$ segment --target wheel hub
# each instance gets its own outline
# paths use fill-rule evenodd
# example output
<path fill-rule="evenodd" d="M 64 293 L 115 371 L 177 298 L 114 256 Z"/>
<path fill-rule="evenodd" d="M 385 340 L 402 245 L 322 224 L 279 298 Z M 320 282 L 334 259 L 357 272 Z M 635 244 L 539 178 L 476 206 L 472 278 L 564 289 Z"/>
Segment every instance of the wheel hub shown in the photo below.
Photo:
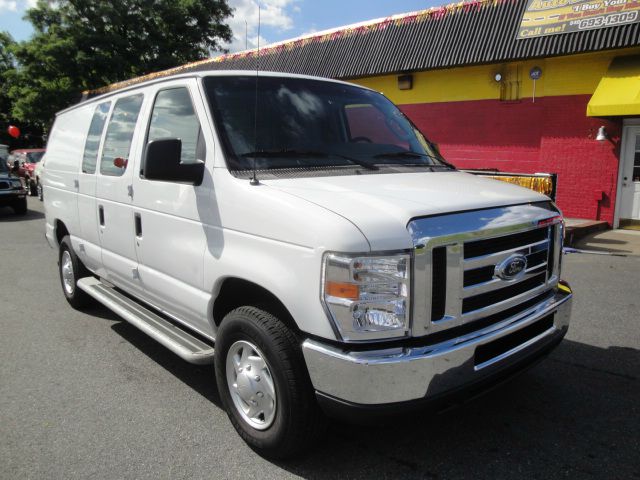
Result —
<path fill-rule="evenodd" d="M 65 291 L 68 295 L 72 295 L 74 291 L 75 287 L 75 282 L 74 277 L 73 266 L 70 254 L 66 249 L 62 255 L 60 266 L 61 270 L 62 277 L 63 287 Z"/>
<path fill-rule="evenodd" d="M 227 382 L 235 408 L 243 419 L 252 427 L 259 430 L 263 430 L 269 427 L 275 418 L 276 408 L 276 395 L 272 375 L 263 355 L 256 346 L 246 341 L 238 341 L 231 346 L 227 354 L 226 365 Z"/>

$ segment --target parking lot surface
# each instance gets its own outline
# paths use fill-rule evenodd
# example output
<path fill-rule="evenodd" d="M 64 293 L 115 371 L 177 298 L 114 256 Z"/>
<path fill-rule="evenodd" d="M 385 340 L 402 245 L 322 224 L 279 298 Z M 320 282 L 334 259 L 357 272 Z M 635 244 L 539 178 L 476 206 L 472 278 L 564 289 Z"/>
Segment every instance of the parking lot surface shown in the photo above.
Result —
<path fill-rule="evenodd" d="M 575 289 L 572 325 L 566 340 L 547 359 L 509 383 L 461 407 L 437 415 L 417 414 L 389 425 L 364 427 L 332 422 L 326 438 L 314 451 L 294 461 L 274 463 L 259 457 L 240 440 L 220 406 L 212 367 L 196 367 L 184 362 L 103 307 L 79 313 L 68 306 L 60 290 L 55 254 L 45 241 L 42 203 L 30 197 L 27 217 L 14 216 L 12 210 L 0 208 L 0 479 L 176 478 L 364 478 L 488 479 L 517 478 L 640 478 L 640 257 L 614 257 L 599 255 L 566 255 L 563 274 Z"/>

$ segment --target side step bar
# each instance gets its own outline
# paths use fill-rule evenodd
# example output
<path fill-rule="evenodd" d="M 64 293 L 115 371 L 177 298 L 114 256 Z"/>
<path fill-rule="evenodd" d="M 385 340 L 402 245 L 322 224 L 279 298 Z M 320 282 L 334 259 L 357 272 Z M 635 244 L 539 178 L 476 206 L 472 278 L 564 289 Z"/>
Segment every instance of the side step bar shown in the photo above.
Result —
<path fill-rule="evenodd" d="M 214 359 L 214 348 L 170 322 L 164 319 L 127 297 L 93 277 L 84 277 L 76 282 L 79 288 L 130 323 L 135 326 L 186 361 L 195 364 L 212 364 Z"/>

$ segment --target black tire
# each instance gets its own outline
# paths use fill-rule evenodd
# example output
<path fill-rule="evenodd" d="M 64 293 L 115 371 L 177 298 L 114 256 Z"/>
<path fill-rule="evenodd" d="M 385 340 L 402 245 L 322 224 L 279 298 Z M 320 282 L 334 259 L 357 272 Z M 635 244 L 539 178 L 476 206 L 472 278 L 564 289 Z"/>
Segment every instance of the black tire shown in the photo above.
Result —
<path fill-rule="evenodd" d="M 60 243 L 58 264 L 59 268 L 59 273 L 62 289 L 66 299 L 73 308 L 79 310 L 85 308 L 93 303 L 93 298 L 77 287 L 77 281 L 81 278 L 92 275 L 90 273 L 78 258 L 73 250 L 69 236 L 65 236 Z M 70 262 L 70 267 L 73 275 L 69 283 L 72 284 L 72 288 L 66 288 L 63 268 L 67 266 L 65 255 L 68 254 Z"/>
<path fill-rule="evenodd" d="M 325 426 L 324 418 L 317 404 L 314 392 L 305 365 L 299 341 L 290 329 L 270 313 L 255 307 L 244 306 L 236 309 L 227 314 L 218 331 L 215 349 L 215 367 L 218 390 L 230 420 L 236 430 L 249 446 L 258 453 L 268 458 L 281 459 L 293 456 L 300 453 L 312 445 L 321 435 Z M 276 396 L 275 416 L 269 427 L 263 430 L 254 428 L 242 416 L 234 403 L 227 379 L 227 355 L 231 347 L 238 341 L 250 342 L 258 348 L 263 355 L 272 378 Z"/>
<path fill-rule="evenodd" d="M 38 181 L 37 186 L 37 193 L 38 197 L 41 202 L 43 201 L 43 188 L 42 184 Z"/>
<path fill-rule="evenodd" d="M 38 191 L 36 182 L 34 180 L 30 180 L 28 189 L 30 196 L 38 196 Z"/>
<path fill-rule="evenodd" d="M 15 201 L 13 205 L 13 209 L 16 215 L 22 215 L 20 216 L 26 215 L 28 209 L 27 208 L 27 201 L 26 197 L 23 198 Z"/>

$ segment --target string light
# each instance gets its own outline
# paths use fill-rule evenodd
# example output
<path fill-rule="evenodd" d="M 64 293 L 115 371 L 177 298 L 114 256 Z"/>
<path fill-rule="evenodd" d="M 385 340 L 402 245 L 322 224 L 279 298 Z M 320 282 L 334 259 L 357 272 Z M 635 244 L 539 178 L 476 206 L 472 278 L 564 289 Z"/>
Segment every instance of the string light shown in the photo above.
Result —
<path fill-rule="evenodd" d="M 372 32 L 385 29 L 392 25 L 397 26 L 422 22 L 429 19 L 438 20 L 446 16 L 460 12 L 479 11 L 484 5 L 495 6 L 505 0 L 475 0 L 471 1 L 462 1 L 419 11 L 396 15 L 330 31 L 317 33 L 273 44 L 260 49 L 260 57 L 271 54 L 303 47 L 312 42 L 323 42 L 345 38 L 355 35 L 362 35 Z M 254 57 L 258 54 L 257 49 L 253 49 L 200 60 L 166 70 L 145 75 L 82 93 L 84 98 L 91 97 L 138 84 L 147 81 L 187 72 L 192 70 L 196 67 L 209 64 L 214 65 L 221 62 Z"/>

